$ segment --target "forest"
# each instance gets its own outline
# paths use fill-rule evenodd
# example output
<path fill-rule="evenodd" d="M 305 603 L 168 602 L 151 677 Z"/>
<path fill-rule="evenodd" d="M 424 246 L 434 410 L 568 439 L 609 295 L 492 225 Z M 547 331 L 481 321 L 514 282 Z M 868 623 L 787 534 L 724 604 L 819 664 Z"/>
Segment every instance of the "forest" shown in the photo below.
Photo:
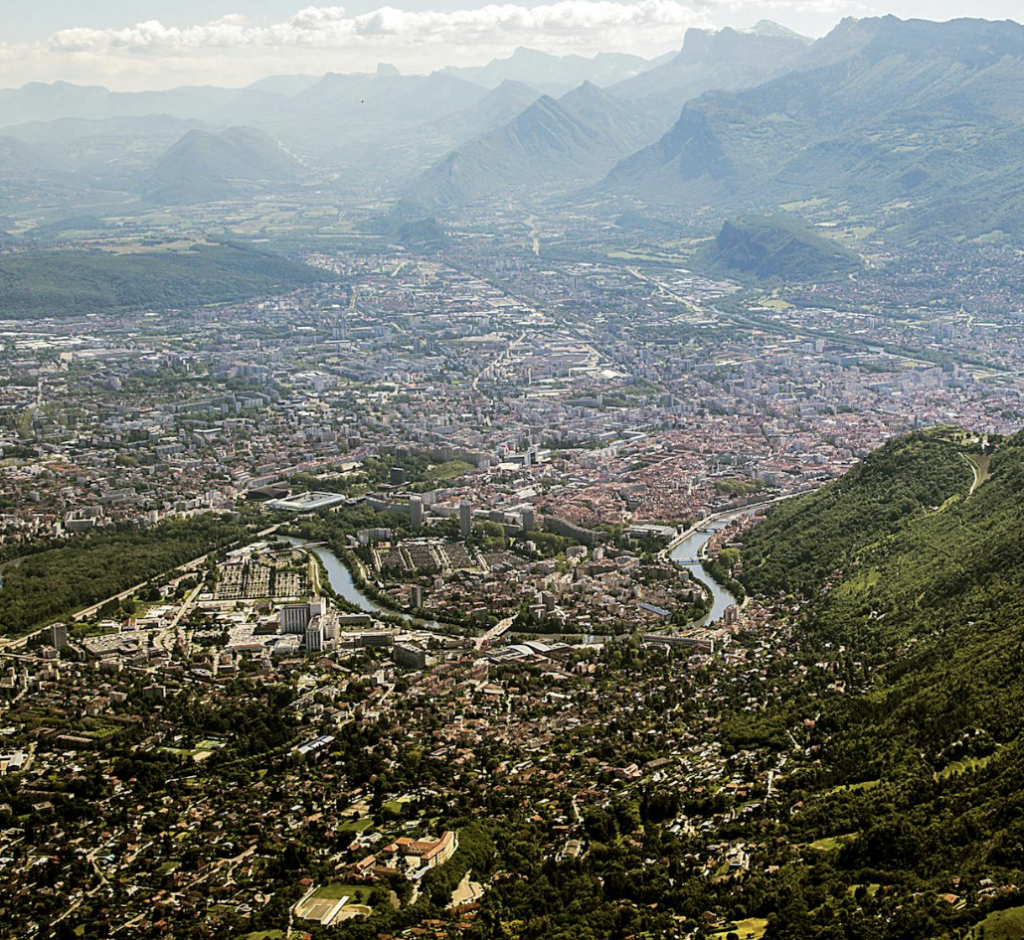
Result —
<path fill-rule="evenodd" d="M 1024 518 L 1024 433 L 1005 440 L 974 441 L 944 432 L 896 440 L 871 456 L 839 482 L 811 496 L 781 505 L 745 541 L 743 579 L 751 593 L 798 590 L 797 639 L 809 651 L 842 650 L 836 661 L 841 675 L 867 677 L 867 694 L 824 701 L 809 744 L 822 755 L 818 771 L 790 784 L 792 800 L 807 800 L 807 808 L 792 820 L 793 839 L 852 833 L 832 860 L 838 876 L 852 883 L 977 884 L 984 880 L 1018 884 L 1024 867 L 1024 708 Z M 791 905 L 778 913 L 771 937 L 817 936 L 812 915 Z M 970 463 L 982 448 L 991 456 L 986 478 L 970 493 Z"/>
<path fill-rule="evenodd" d="M 72 537 L 56 547 L 15 558 L 5 564 L 0 592 L 0 634 L 19 635 L 144 582 L 238 539 L 249 530 L 241 519 L 234 516 L 200 515 L 189 518 L 168 520 L 150 528 L 129 526 Z"/>

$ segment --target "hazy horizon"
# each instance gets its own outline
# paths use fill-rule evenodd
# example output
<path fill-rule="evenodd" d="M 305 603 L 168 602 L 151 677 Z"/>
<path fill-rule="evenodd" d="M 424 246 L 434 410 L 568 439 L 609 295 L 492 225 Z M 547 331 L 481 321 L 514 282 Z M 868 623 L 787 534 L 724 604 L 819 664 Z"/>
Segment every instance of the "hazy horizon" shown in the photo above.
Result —
<path fill-rule="evenodd" d="M 0 13 L 0 26 L 7 41 L 0 43 L 0 87 L 12 88 L 34 81 L 103 85 L 118 91 L 157 90 L 191 84 L 241 87 L 273 74 L 373 71 L 379 62 L 391 63 L 405 73 L 423 74 L 448 65 L 473 66 L 509 56 L 521 45 L 557 55 L 621 52 L 652 58 L 679 48 L 687 28 L 749 28 L 764 18 L 812 38 L 824 35 L 844 17 L 895 16 L 945 20 L 962 16 L 1006 20 L 1021 15 L 1017 0 L 938 0 L 894 0 L 884 5 L 848 0 L 642 0 L 630 3 L 607 0 L 564 0 L 543 4 L 479 4 L 410 0 L 401 8 L 364 2 L 347 6 L 308 6 L 283 0 L 185 0 L 179 3 L 155 0 L 142 4 L 105 0 L 84 7 L 66 0 L 51 0 L 26 11 Z"/>

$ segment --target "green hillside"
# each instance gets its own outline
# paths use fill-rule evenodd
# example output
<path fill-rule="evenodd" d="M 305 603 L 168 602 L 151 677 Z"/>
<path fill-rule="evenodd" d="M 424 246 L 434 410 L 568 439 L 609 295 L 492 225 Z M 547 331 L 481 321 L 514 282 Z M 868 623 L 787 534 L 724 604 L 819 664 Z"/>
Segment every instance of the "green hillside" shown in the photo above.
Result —
<path fill-rule="evenodd" d="M 141 309 L 174 309 L 235 301 L 253 296 L 281 292 L 316 283 L 321 276 L 312 269 L 274 254 L 235 244 L 203 244 L 184 250 L 152 250 L 118 254 L 102 251 L 26 251 L 0 256 L 0 316 L 23 318 L 49 316 L 60 317 Z"/>
<path fill-rule="evenodd" d="M 599 179 L 617 160 L 653 138 L 656 124 L 649 115 L 612 97 L 587 82 L 558 99 L 542 96 L 508 123 L 467 142 L 441 159 L 414 181 L 403 198 L 406 206 L 429 210 L 459 205 L 525 188 L 544 186 L 576 186 Z"/>
<path fill-rule="evenodd" d="M 856 254 L 833 241 L 820 235 L 796 220 L 779 216 L 746 216 L 725 222 L 714 241 L 698 255 L 697 262 L 713 272 L 727 276 L 752 279 L 758 281 L 820 281 L 848 274 L 861 264 Z"/>
<path fill-rule="evenodd" d="M 1024 61 L 1024 28 L 1016 23 L 961 19 L 942 24 L 888 17 L 856 21 L 848 18 L 806 52 L 793 72 L 745 91 L 712 91 L 686 102 L 676 124 L 659 141 L 620 162 L 601 185 L 607 193 L 633 196 L 651 204 L 723 207 L 723 213 L 814 199 L 823 217 L 867 213 L 893 234 L 905 237 L 973 237 L 995 231 L 1019 232 L 1023 203 L 1016 181 L 1022 169 Z"/>
<path fill-rule="evenodd" d="M 139 192 L 149 201 L 172 205 L 198 203 L 230 198 L 253 190 L 278 186 L 295 181 L 299 167 L 295 159 L 272 138 L 263 132 L 247 127 L 231 127 L 218 134 L 192 129 L 167 150 L 144 175 L 139 185 Z"/>
<path fill-rule="evenodd" d="M 790 823 L 795 838 L 809 841 L 851 832 L 831 858 L 830 875 L 852 885 L 901 883 L 918 889 L 925 901 L 963 884 L 959 892 L 989 910 L 1014 904 L 1015 892 L 984 894 L 984 885 L 1020 884 L 1024 863 L 1024 579 L 1024 432 L 1006 441 L 983 442 L 947 429 L 897 440 L 869 457 L 844 479 L 811 496 L 784 503 L 745 538 L 742 580 L 753 594 L 797 590 L 804 596 L 795 619 L 797 641 L 835 665 L 837 677 L 868 692 L 804 702 L 800 707 L 818 713 L 812 743 L 820 758 L 820 768 L 790 785 L 793 799 L 804 801 Z M 823 936 L 799 928 L 809 914 L 795 906 L 774 917 L 770 937 Z M 931 933 L 926 923 L 876 936 L 956 936 L 948 927 Z M 993 450 L 987 479 L 971 470 L 983 447 Z"/>

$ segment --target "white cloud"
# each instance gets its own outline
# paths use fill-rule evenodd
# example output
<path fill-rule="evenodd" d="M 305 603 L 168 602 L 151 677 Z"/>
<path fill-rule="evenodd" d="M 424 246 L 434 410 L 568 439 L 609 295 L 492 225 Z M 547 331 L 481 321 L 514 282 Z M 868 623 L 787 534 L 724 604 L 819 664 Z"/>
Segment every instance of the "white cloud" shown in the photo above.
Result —
<path fill-rule="evenodd" d="M 450 11 L 412 11 L 386 6 L 369 13 L 350 16 L 342 6 L 311 6 L 276 24 L 257 24 L 238 14 L 187 27 L 167 26 L 155 19 L 112 30 L 82 27 L 61 30 L 34 46 L 0 46 L 0 80 L 53 79 L 105 82 L 122 87 L 163 87 L 188 80 L 242 84 L 273 71 L 339 71 L 372 68 L 378 60 L 390 61 L 409 71 L 426 71 L 444 64 L 476 64 L 524 45 L 551 51 L 590 54 L 609 49 L 653 55 L 679 46 L 687 26 L 713 26 L 718 16 L 751 20 L 757 15 L 790 11 L 847 10 L 856 0 L 560 0 L 532 7 L 507 3 Z"/>
<path fill-rule="evenodd" d="M 53 52 L 118 52 L 170 54 L 213 48 L 238 47 L 288 48 L 294 47 L 342 48 L 352 44 L 386 40 L 406 44 L 424 40 L 500 42 L 504 37 L 524 38 L 542 46 L 555 33 L 569 36 L 584 46 L 598 34 L 626 28 L 637 31 L 681 28 L 706 21 L 706 12 L 673 0 L 640 0 L 628 4 L 607 0 L 560 0 L 551 4 L 529 7 L 503 3 L 447 12 L 430 11 L 414 12 L 387 6 L 363 15 L 347 16 L 343 7 L 309 7 L 283 22 L 268 26 L 251 24 L 241 15 L 229 16 L 210 23 L 183 28 L 165 26 L 158 21 L 148 21 L 120 29 L 71 28 L 56 32 L 46 44 Z"/>

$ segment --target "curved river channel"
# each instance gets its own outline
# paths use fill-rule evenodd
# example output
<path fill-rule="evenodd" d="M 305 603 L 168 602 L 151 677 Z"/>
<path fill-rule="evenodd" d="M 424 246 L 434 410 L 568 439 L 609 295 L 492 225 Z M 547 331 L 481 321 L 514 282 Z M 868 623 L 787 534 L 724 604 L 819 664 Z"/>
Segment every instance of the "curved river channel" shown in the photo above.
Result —
<path fill-rule="evenodd" d="M 712 607 L 708 614 L 693 625 L 706 625 L 719 620 L 727 607 L 738 602 L 734 596 L 714 580 L 702 565 L 699 555 L 701 549 L 714 533 L 725 527 L 732 520 L 757 511 L 761 506 L 753 506 L 723 514 L 691 534 L 670 553 L 670 559 L 688 569 L 714 593 Z M 441 626 L 435 622 L 419 620 L 404 612 L 385 609 L 358 589 L 348 568 L 325 544 L 310 544 L 300 538 L 286 537 L 286 541 L 297 547 L 301 547 L 316 553 L 324 565 L 331 587 L 335 593 L 360 609 L 369 613 L 395 614 L 422 627 L 433 628 Z"/>
<path fill-rule="evenodd" d="M 754 513 L 761 507 L 753 506 L 723 514 L 694 532 L 670 553 L 669 558 L 674 562 L 689 570 L 692 574 L 710 588 L 713 594 L 711 610 L 702 618 L 690 626 L 702 626 L 710 624 L 720 619 L 727 607 L 737 603 L 735 596 L 716 581 L 704 567 L 700 559 L 700 551 L 714 533 L 724 528 L 734 519 Z"/>

